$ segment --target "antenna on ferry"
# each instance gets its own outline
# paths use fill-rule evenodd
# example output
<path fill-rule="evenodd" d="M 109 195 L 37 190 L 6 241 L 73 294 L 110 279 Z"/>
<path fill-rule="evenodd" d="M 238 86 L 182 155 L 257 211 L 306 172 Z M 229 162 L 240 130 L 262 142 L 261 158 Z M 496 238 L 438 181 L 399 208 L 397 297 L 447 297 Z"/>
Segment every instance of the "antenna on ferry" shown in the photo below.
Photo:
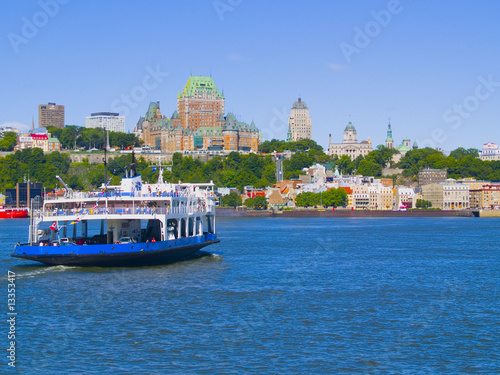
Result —
<path fill-rule="evenodd" d="M 158 161 L 159 174 L 157 182 L 157 184 L 162 184 L 164 183 L 163 178 L 163 168 L 161 164 L 161 156 L 158 156 L 159 162 Z"/>
<path fill-rule="evenodd" d="M 105 172 L 104 170 L 104 184 L 106 187 L 107 183 L 107 154 L 106 135 L 106 129 L 105 127 L 103 128 L 104 132 L 104 158 L 103 160 Z M 108 139 L 108 144 L 109 142 L 109 137 Z"/>
<path fill-rule="evenodd" d="M 132 153 L 132 163 L 129 165 L 131 166 L 130 173 L 130 177 L 133 177 L 137 175 L 136 168 L 135 152 L 133 150 Z"/>
<path fill-rule="evenodd" d="M 103 161 L 104 165 L 104 184 L 106 187 L 107 183 L 107 151 L 105 147 L 104 150 L 104 157 Z"/>

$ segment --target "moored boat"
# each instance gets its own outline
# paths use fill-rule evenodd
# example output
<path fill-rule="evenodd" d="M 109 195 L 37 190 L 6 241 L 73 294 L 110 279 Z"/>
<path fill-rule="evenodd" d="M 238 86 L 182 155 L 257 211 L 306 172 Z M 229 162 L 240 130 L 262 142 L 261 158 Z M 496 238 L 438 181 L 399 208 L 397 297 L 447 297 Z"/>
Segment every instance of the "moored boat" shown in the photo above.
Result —
<path fill-rule="evenodd" d="M 213 197 L 213 183 L 203 184 L 174 184 L 163 182 L 161 166 L 157 184 L 146 185 L 142 183 L 141 176 L 136 174 L 133 167 L 117 186 L 107 185 L 97 192 L 74 192 L 65 185 L 65 195 L 46 196 L 42 208 L 32 211 L 28 243 L 18 244 L 11 256 L 40 262 L 49 265 L 96 266 L 138 266 L 162 264 L 185 259 L 203 247 L 219 242 L 215 230 L 215 205 Z"/>
<path fill-rule="evenodd" d="M 28 215 L 28 209 L 26 208 L 5 208 L 4 206 L 0 205 L 0 219 L 11 218 L 26 218 Z"/>

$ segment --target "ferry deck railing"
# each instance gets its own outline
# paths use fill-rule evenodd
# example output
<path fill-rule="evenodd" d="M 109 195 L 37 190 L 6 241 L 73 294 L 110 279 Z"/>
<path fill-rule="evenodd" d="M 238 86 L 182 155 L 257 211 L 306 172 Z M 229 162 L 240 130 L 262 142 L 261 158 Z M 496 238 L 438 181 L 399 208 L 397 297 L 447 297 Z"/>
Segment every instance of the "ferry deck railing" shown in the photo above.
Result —
<path fill-rule="evenodd" d="M 211 204 L 207 205 L 199 205 L 171 207 L 122 207 L 104 207 L 77 209 L 76 208 L 70 209 L 58 209 L 50 210 L 46 209 L 42 212 L 44 217 L 53 217 L 99 215 L 121 215 L 125 216 L 130 215 L 151 215 L 158 214 L 162 215 L 169 214 L 185 214 L 208 213 L 213 213 L 215 209 L 215 205 Z"/>

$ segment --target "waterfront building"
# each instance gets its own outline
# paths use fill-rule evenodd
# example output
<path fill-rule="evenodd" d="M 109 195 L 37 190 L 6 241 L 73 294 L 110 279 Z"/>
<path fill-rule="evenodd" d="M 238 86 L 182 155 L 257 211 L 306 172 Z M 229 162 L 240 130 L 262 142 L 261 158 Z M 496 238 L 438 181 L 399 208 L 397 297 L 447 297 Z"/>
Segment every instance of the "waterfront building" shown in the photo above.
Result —
<path fill-rule="evenodd" d="M 268 188 L 266 192 L 266 198 L 269 204 L 269 206 L 274 207 L 282 207 L 286 206 L 289 200 L 282 194 L 279 188 Z"/>
<path fill-rule="evenodd" d="M 177 101 L 177 109 L 181 122 L 181 126 L 185 129 L 189 128 L 194 131 L 201 127 L 214 127 L 218 126 L 218 118 L 225 113 L 225 101 L 224 94 L 219 91 L 211 77 L 195 76 L 191 76 L 181 93 L 180 92 Z"/>
<path fill-rule="evenodd" d="M 125 132 L 125 116 L 120 116 L 119 113 L 101 112 L 96 113 L 92 113 L 91 116 L 86 117 L 86 121 L 85 123 L 87 128 L 100 128 L 104 129 L 108 131 L 119 132 Z"/>
<path fill-rule="evenodd" d="M 414 203 L 415 191 L 413 188 L 405 187 L 398 187 L 395 191 L 394 197 L 395 197 L 394 201 L 395 205 L 394 208 L 397 209 L 406 208 L 406 209 L 414 207 Z"/>
<path fill-rule="evenodd" d="M 349 122 L 344 131 L 344 135 L 342 143 L 331 143 L 331 133 L 329 139 L 329 144 L 328 155 L 336 155 L 340 158 L 343 154 L 349 156 L 352 160 L 356 159 L 360 155 L 365 156 L 374 149 L 371 140 L 363 141 L 358 143 L 357 138 L 357 132 L 355 128 L 351 122 Z"/>
<path fill-rule="evenodd" d="M 473 208 L 482 209 L 486 208 L 495 209 L 500 208 L 500 185 L 487 184 L 478 189 L 470 190 L 470 207 Z"/>
<path fill-rule="evenodd" d="M 427 168 L 425 169 L 419 170 L 418 175 L 418 185 L 421 186 L 438 183 L 446 181 L 447 177 L 447 170 L 443 169 L 433 169 Z"/>
<path fill-rule="evenodd" d="M 496 144 L 492 142 L 489 142 L 485 144 L 484 143 L 482 151 L 480 151 L 479 156 L 481 160 L 485 161 L 500 160 L 500 149 L 497 144 Z"/>
<path fill-rule="evenodd" d="M 433 208 L 440 208 L 444 210 L 459 210 L 468 209 L 470 205 L 469 186 L 459 183 L 453 179 L 448 179 L 444 182 L 434 183 L 422 186 L 422 195 L 423 199 L 431 202 Z"/>
<path fill-rule="evenodd" d="M 369 187 L 366 185 L 355 185 L 351 187 L 352 191 L 352 199 L 351 206 L 356 210 L 368 210 L 370 207 L 370 196 Z"/>
<path fill-rule="evenodd" d="M 491 181 L 479 181 L 472 177 L 468 178 L 461 179 L 456 182 L 468 185 L 469 189 L 469 191 L 482 189 L 483 186 L 492 184 L 491 183 Z"/>
<path fill-rule="evenodd" d="M 49 103 L 47 104 L 40 104 L 38 108 L 39 116 L 39 127 L 43 127 L 46 128 L 50 126 L 60 128 L 64 128 L 65 122 L 65 112 L 64 105 L 56 105 L 56 103 Z"/>
<path fill-rule="evenodd" d="M 290 116 L 288 120 L 289 127 L 289 131 L 287 135 L 287 141 L 298 141 L 302 139 L 312 139 L 312 120 L 309 113 L 309 110 L 305 102 L 304 102 L 298 97 L 298 101 L 294 102 L 294 103 L 290 112 Z"/>
<path fill-rule="evenodd" d="M 379 183 L 375 183 L 368 186 L 369 198 L 369 210 L 393 210 L 393 191 L 391 187 L 387 187 Z"/>

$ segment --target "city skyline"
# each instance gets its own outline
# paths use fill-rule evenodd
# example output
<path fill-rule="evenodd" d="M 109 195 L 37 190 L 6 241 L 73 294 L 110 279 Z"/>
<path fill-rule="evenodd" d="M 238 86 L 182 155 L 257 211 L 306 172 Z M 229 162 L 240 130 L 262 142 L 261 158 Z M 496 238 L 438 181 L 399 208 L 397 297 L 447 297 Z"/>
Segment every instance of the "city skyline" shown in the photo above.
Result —
<path fill-rule="evenodd" d="M 387 124 L 392 123 L 394 143 L 398 144 L 406 137 L 418 142 L 419 147 L 439 147 L 449 151 L 461 146 L 481 149 L 486 142 L 499 143 L 500 71 L 496 36 L 500 27 L 496 19 L 500 3 L 486 0 L 479 6 L 473 1 L 432 3 L 428 1 L 361 1 L 354 3 L 312 1 L 306 4 L 298 1 L 268 3 L 263 1 L 219 0 L 187 4 L 152 1 L 123 5 L 117 2 L 43 0 L 3 4 L 3 13 L 10 16 L 1 25 L 2 74 L 2 105 L 0 109 L 0 126 L 16 126 L 28 130 L 40 104 L 54 102 L 65 106 L 66 123 L 84 126 L 86 117 L 93 112 L 117 112 L 126 117 L 126 130 L 131 131 L 150 103 L 160 101 L 165 114 L 176 110 L 176 99 L 190 75 L 211 76 L 226 98 L 225 113 L 233 112 L 247 122 L 253 121 L 266 139 L 286 139 L 290 109 L 299 96 L 307 103 L 312 119 L 312 138 L 327 151 L 329 133 L 334 143 L 341 142 L 343 128 L 352 120 L 360 139 L 370 139 L 374 146 L 385 143 Z"/>

